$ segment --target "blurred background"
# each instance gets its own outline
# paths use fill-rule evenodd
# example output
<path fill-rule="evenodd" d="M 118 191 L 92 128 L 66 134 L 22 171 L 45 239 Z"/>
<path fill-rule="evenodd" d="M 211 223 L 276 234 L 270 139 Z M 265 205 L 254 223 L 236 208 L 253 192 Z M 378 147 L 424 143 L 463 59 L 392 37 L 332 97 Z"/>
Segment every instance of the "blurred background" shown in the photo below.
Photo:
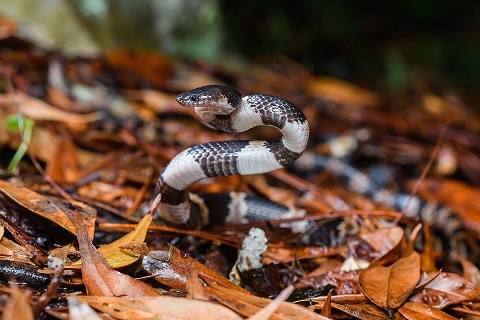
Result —
<path fill-rule="evenodd" d="M 0 14 L 17 22 L 22 36 L 32 39 L 40 46 L 69 55 L 94 55 L 108 49 L 123 48 L 157 51 L 176 58 L 222 64 L 238 61 L 266 61 L 274 55 L 281 54 L 298 62 L 315 74 L 331 76 L 389 92 L 405 91 L 412 87 L 426 85 L 435 88 L 450 88 L 459 91 L 479 90 L 480 54 L 480 2 L 461 0 L 455 1 L 437 0 L 384 2 L 380 1 L 316 0 L 278 1 L 176 0 L 42 0 L 2 0 Z"/>

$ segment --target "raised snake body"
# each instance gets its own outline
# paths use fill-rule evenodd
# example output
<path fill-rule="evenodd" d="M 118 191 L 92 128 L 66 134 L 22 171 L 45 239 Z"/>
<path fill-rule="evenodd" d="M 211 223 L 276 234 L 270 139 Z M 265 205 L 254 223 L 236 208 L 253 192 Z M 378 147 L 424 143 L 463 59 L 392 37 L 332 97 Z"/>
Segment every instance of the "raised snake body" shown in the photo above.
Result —
<path fill-rule="evenodd" d="M 258 94 L 243 96 L 236 90 L 230 87 L 221 85 L 208 85 L 182 93 L 177 98 L 177 103 L 187 107 L 193 107 L 202 121 L 217 129 L 229 132 L 243 132 L 253 127 L 263 125 L 272 126 L 281 131 L 282 135 L 280 139 L 269 141 L 247 141 L 239 140 L 211 142 L 191 147 L 178 154 L 168 165 L 158 179 L 156 193 L 161 195 L 158 211 L 159 216 L 168 222 L 177 225 L 186 225 L 190 227 L 196 227 L 208 223 L 208 217 L 192 208 L 192 201 L 196 206 L 203 207 L 202 199 L 189 197 L 187 189 L 189 185 L 199 180 L 209 177 L 257 174 L 269 172 L 292 164 L 304 151 L 308 141 L 309 133 L 308 121 L 300 109 L 291 103 L 283 99 L 272 95 Z"/>
<path fill-rule="evenodd" d="M 243 141 L 239 140 L 211 142 L 191 147 L 178 154 L 168 165 L 158 179 L 156 193 L 161 196 L 158 211 L 159 216 L 170 223 L 194 228 L 207 224 L 212 220 L 222 221 L 217 217 L 210 217 L 207 208 L 215 205 L 227 207 L 228 216 L 223 219 L 227 222 L 243 222 L 255 220 L 281 219 L 304 215 L 305 211 L 285 207 L 257 198 L 251 198 L 243 193 L 233 192 L 227 195 L 217 195 L 212 198 L 190 195 L 187 190 L 188 186 L 199 180 L 209 177 L 266 173 L 292 164 L 304 152 L 309 136 L 309 127 L 305 116 L 295 105 L 281 98 L 272 95 L 256 94 L 243 97 L 236 89 L 220 85 L 210 85 L 184 92 L 178 96 L 177 100 L 181 105 L 194 108 L 201 120 L 214 128 L 229 132 L 242 132 L 256 126 L 264 125 L 273 126 L 281 131 L 282 138 L 271 141 Z M 451 245 L 464 251 L 463 245 L 464 231 L 457 216 L 447 207 L 425 201 L 407 194 L 393 193 L 374 184 L 368 177 L 342 161 L 309 153 L 304 155 L 296 165 L 298 169 L 305 167 L 308 171 L 325 170 L 346 181 L 348 186 L 352 190 L 405 213 L 410 217 L 419 217 L 443 231 L 451 241 Z M 309 222 L 289 225 L 294 231 L 311 232 Z"/>

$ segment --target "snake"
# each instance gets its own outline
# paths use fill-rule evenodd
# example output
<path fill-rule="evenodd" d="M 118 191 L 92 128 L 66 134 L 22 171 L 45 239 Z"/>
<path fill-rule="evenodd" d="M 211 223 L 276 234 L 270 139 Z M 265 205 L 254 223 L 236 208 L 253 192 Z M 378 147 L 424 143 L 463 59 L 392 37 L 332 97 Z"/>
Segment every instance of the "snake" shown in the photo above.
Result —
<path fill-rule="evenodd" d="M 160 199 L 156 212 L 166 223 L 191 228 L 197 228 L 208 224 L 210 220 L 210 212 L 207 207 L 206 200 L 200 196 L 188 193 L 188 186 L 202 179 L 222 176 L 264 174 L 291 165 L 305 150 L 309 137 L 309 124 L 305 115 L 297 106 L 285 99 L 269 94 L 252 94 L 244 96 L 236 89 L 225 85 L 215 84 L 200 87 L 180 93 L 176 98 L 177 103 L 185 107 L 192 108 L 203 123 L 217 130 L 234 133 L 243 132 L 258 126 L 272 126 L 280 131 L 282 137 L 271 140 L 237 140 L 208 142 L 190 147 L 176 155 L 168 164 L 158 178 L 155 193 Z M 233 217 L 257 220 L 280 219 L 304 214 L 301 210 L 282 210 L 283 206 L 277 207 L 270 214 L 264 214 L 264 206 L 249 200 L 244 194 L 232 192 L 225 202 L 228 209 L 227 221 Z M 212 201 L 217 204 L 222 201 Z"/>
<path fill-rule="evenodd" d="M 413 219 L 419 219 L 444 235 L 449 241 L 450 246 L 460 253 L 465 253 L 465 248 L 466 230 L 458 215 L 452 208 L 437 202 L 424 200 L 418 196 L 402 192 L 395 192 L 383 187 L 374 181 L 366 174 L 353 167 L 342 160 L 337 158 L 316 153 L 312 151 L 306 151 L 295 163 L 291 169 L 300 174 L 311 174 L 317 172 L 327 172 L 341 181 L 347 189 L 372 200 L 376 203 L 385 205 L 390 208 L 402 213 L 407 217 Z"/>

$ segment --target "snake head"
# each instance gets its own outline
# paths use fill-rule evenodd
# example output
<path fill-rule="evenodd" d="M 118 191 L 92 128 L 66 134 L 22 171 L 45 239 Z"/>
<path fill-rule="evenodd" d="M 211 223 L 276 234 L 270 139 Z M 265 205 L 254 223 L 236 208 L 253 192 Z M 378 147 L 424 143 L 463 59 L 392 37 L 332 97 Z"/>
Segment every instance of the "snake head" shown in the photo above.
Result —
<path fill-rule="evenodd" d="M 177 102 L 183 106 L 188 107 L 194 107 L 197 114 L 203 121 L 208 122 L 214 119 L 218 115 L 229 115 L 241 104 L 242 96 L 238 91 L 231 87 L 220 85 L 207 85 L 181 93 L 176 98 Z"/>

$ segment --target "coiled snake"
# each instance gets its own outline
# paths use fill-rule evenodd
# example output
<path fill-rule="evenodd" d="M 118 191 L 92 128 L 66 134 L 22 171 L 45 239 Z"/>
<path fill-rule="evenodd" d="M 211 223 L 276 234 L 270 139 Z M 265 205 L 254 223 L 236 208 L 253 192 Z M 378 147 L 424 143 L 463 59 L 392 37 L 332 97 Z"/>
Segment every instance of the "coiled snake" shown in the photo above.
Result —
<path fill-rule="evenodd" d="M 160 217 L 169 223 L 195 228 L 208 222 L 208 213 L 202 209 L 204 205 L 203 199 L 189 195 L 187 190 L 188 186 L 197 181 L 209 177 L 266 173 L 290 165 L 302 154 L 306 147 L 309 135 L 309 128 L 307 119 L 300 109 L 291 103 L 276 96 L 264 94 L 255 94 L 243 96 L 237 90 L 227 86 L 219 85 L 208 85 L 179 94 L 176 102 L 186 107 L 192 107 L 203 122 L 217 129 L 229 132 L 242 132 L 254 127 L 263 125 L 276 127 L 282 134 L 282 138 L 270 141 L 247 141 L 239 140 L 211 142 L 190 147 L 174 157 L 159 177 L 155 192 L 161 196 L 157 211 Z"/>

